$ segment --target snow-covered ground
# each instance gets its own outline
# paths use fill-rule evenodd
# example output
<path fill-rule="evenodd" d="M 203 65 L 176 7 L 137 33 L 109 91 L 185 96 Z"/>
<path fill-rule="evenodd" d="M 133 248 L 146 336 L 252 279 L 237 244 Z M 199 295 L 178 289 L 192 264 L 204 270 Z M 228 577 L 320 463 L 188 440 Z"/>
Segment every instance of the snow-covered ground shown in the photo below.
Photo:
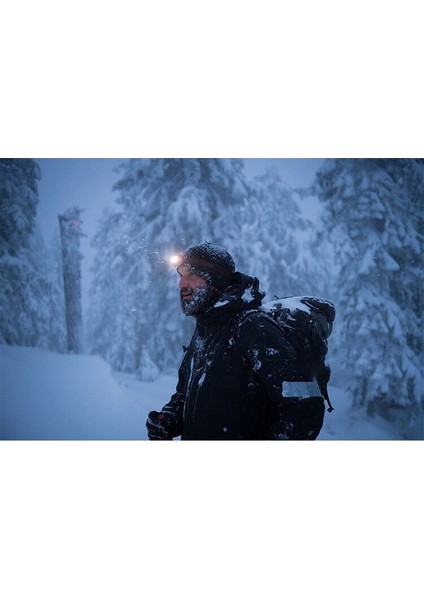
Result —
<path fill-rule="evenodd" d="M 0 440 L 146 440 L 145 422 L 147 413 L 154 409 L 160 409 L 174 391 L 176 378 L 168 375 L 161 375 L 154 383 L 145 383 L 136 380 L 134 376 L 113 372 L 107 363 L 97 357 L 85 355 L 64 355 L 33 348 L 14 347 L 2 345 L 0 349 L 1 385 L 1 397 Z M 391 425 L 381 419 L 369 419 L 354 417 L 349 410 L 349 403 L 346 393 L 338 387 L 330 386 L 330 396 L 335 410 L 330 414 L 326 413 L 325 423 L 318 440 L 401 440 L 404 436 Z"/>

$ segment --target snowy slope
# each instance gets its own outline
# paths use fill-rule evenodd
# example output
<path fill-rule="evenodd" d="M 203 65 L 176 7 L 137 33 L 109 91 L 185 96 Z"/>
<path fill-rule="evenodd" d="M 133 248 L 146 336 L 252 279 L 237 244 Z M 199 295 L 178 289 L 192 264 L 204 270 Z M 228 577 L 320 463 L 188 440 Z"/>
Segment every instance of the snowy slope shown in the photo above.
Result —
<path fill-rule="evenodd" d="M 160 409 L 174 391 L 176 381 L 174 377 L 162 375 L 154 383 L 144 383 L 136 380 L 133 376 L 114 372 L 101 358 L 84 355 L 64 355 L 33 348 L 14 347 L 2 345 L 0 349 L 1 379 L 1 410 L 0 439 L 44 440 L 146 440 L 145 422 L 147 413 L 154 409 Z M 325 423 L 318 440 L 394 440 L 403 437 L 382 420 L 369 420 L 354 418 L 349 411 L 349 401 L 342 389 L 330 386 L 330 395 L 335 411 L 330 414 L 326 413 Z"/>
<path fill-rule="evenodd" d="M 91 356 L 63 355 L 32 348 L 1 346 L 1 410 L 0 439 L 54 439 L 58 440 L 81 439 L 146 439 L 145 428 L 146 413 L 163 400 L 174 385 L 172 378 L 162 377 L 154 385 L 137 382 L 127 382 L 121 377 L 121 382 L 114 378 L 108 365 L 101 359 Z"/>

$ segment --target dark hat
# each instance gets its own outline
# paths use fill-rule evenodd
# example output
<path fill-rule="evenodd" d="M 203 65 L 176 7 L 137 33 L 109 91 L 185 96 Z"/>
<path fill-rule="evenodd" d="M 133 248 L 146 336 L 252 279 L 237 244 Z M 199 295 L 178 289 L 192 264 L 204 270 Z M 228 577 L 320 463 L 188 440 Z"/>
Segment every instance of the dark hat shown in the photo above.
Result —
<path fill-rule="evenodd" d="M 224 289 L 230 285 L 233 281 L 235 269 L 235 264 L 233 258 L 226 250 L 208 242 L 202 244 L 190 247 L 183 252 L 181 264 L 188 266 L 190 270 L 210 283 L 215 287 L 219 289 Z"/>

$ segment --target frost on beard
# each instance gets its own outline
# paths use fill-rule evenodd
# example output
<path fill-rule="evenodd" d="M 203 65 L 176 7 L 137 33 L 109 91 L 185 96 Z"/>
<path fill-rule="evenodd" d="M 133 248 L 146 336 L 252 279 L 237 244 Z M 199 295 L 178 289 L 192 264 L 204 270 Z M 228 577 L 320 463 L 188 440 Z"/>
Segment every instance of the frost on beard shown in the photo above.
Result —
<path fill-rule="evenodd" d="M 210 285 L 205 285 L 200 287 L 193 290 L 191 295 L 191 299 L 188 303 L 181 299 L 181 306 L 182 310 L 186 316 L 195 316 L 200 314 L 204 312 L 212 305 L 213 301 L 213 290 Z"/>

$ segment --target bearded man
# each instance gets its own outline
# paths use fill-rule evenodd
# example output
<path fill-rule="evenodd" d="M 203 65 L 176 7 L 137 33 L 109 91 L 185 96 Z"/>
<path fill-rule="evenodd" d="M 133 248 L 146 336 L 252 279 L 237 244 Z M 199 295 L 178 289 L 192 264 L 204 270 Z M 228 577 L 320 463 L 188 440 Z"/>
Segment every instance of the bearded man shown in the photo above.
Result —
<path fill-rule="evenodd" d="M 180 278 L 179 285 L 181 307 L 185 315 L 196 318 L 196 328 L 180 367 L 176 391 L 161 411 L 150 411 L 146 424 L 150 440 L 169 440 L 181 436 L 181 440 L 297 440 L 316 439 L 322 427 L 325 409 L 323 399 L 312 374 L 307 371 L 298 354 L 280 327 L 260 309 L 264 294 L 259 289 L 258 279 L 236 271 L 234 260 L 226 250 L 206 242 L 189 248 L 180 256 L 176 266 Z M 312 395 L 293 395 L 293 390 L 300 390 L 299 382 L 305 382 Z"/>

